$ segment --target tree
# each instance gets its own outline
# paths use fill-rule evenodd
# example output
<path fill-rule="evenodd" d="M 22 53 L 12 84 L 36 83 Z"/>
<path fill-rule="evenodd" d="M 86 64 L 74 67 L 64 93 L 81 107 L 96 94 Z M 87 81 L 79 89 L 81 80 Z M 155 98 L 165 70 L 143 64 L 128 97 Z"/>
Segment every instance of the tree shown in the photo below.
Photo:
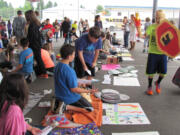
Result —
<path fill-rule="evenodd" d="M 107 9 L 105 9 L 105 15 L 106 15 L 110 16 L 111 14 L 111 12 Z"/>
<path fill-rule="evenodd" d="M 53 7 L 53 3 L 50 1 L 49 0 L 45 7 L 46 8 L 52 8 Z"/>
<path fill-rule="evenodd" d="M 4 7 L 8 8 L 8 3 L 6 1 L 2 0 L 0 0 L 0 8 L 6 8 Z"/>
<path fill-rule="evenodd" d="M 104 9 L 102 5 L 98 5 L 96 8 L 96 13 L 100 13 L 100 12 L 104 11 Z"/>
<path fill-rule="evenodd" d="M 8 3 L 6 1 L 2 0 L 0 0 L 0 17 L 1 15 L 3 19 L 6 20 L 10 19 L 14 14 L 14 10 L 11 3 L 8 5 Z"/>
<path fill-rule="evenodd" d="M 57 7 L 58 5 L 56 1 L 54 4 L 54 7 Z"/>
<path fill-rule="evenodd" d="M 45 9 L 44 0 L 40 0 L 40 1 L 37 5 L 37 9 L 35 10 L 41 10 Z"/>
<path fill-rule="evenodd" d="M 84 9 L 86 8 L 82 5 L 80 5 L 80 8 Z"/>
<path fill-rule="evenodd" d="M 33 9 L 33 7 L 30 1 L 26 0 L 25 1 L 25 5 L 24 3 L 23 11 L 25 11 Z"/>

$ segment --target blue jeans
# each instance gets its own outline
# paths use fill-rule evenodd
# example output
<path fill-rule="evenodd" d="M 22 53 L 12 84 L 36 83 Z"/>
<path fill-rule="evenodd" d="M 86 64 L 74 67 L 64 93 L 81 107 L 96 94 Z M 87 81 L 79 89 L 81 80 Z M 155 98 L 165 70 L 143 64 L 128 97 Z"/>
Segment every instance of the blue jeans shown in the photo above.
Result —
<path fill-rule="evenodd" d="M 56 43 L 57 41 L 59 32 L 55 32 L 55 33 Z"/>
<path fill-rule="evenodd" d="M 66 37 L 65 40 L 64 44 L 71 44 L 71 40 L 70 33 L 68 32 Z"/>
<path fill-rule="evenodd" d="M 144 40 L 144 48 L 147 48 L 148 47 L 149 39 L 147 36 Z"/>
<path fill-rule="evenodd" d="M 129 37 L 129 33 L 131 32 L 124 32 L 124 47 L 127 48 L 128 48 Z"/>

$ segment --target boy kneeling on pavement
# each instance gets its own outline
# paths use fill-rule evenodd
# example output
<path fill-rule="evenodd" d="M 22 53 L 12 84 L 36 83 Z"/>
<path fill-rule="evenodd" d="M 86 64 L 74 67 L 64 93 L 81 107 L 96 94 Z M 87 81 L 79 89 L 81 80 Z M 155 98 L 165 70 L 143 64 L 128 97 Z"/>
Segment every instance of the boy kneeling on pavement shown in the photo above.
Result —
<path fill-rule="evenodd" d="M 93 111 L 93 108 L 91 104 L 84 98 L 79 94 L 82 93 L 93 93 L 97 92 L 97 89 L 93 89 L 87 90 L 82 88 L 78 88 L 78 86 L 77 77 L 75 72 L 69 65 L 69 63 L 73 61 L 75 56 L 75 48 L 72 46 L 68 45 L 64 45 L 60 50 L 60 52 L 62 59 L 57 65 L 55 68 L 54 81 L 55 79 L 55 93 L 56 101 L 55 106 L 53 110 L 54 112 L 58 108 L 58 104 L 56 107 L 56 103 L 60 101 L 64 102 L 65 104 L 66 105 L 61 105 L 62 109 L 59 110 L 62 111 L 66 111 L 84 112 L 84 113 Z"/>

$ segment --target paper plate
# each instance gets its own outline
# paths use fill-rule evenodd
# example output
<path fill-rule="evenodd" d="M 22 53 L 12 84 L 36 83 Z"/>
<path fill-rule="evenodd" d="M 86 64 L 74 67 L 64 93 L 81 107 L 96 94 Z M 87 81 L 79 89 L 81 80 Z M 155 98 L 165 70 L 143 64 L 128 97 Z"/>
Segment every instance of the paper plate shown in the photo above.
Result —
<path fill-rule="evenodd" d="M 111 93 L 109 92 L 113 93 L 118 94 L 120 93 L 116 90 L 110 89 L 104 89 L 100 92 L 105 93 Z"/>

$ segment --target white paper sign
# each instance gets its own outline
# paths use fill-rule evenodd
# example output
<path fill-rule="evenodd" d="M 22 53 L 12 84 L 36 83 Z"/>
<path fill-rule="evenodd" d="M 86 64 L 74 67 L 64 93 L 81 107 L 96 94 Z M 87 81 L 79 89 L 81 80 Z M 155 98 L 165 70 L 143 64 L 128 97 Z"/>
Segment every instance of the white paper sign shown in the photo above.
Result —
<path fill-rule="evenodd" d="M 140 86 L 140 84 L 137 78 L 130 77 L 124 78 L 126 77 L 121 77 L 115 76 L 114 79 L 113 85 L 122 86 Z"/>
<path fill-rule="evenodd" d="M 123 61 L 134 61 L 134 59 L 130 57 L 122 57 Z"/>

